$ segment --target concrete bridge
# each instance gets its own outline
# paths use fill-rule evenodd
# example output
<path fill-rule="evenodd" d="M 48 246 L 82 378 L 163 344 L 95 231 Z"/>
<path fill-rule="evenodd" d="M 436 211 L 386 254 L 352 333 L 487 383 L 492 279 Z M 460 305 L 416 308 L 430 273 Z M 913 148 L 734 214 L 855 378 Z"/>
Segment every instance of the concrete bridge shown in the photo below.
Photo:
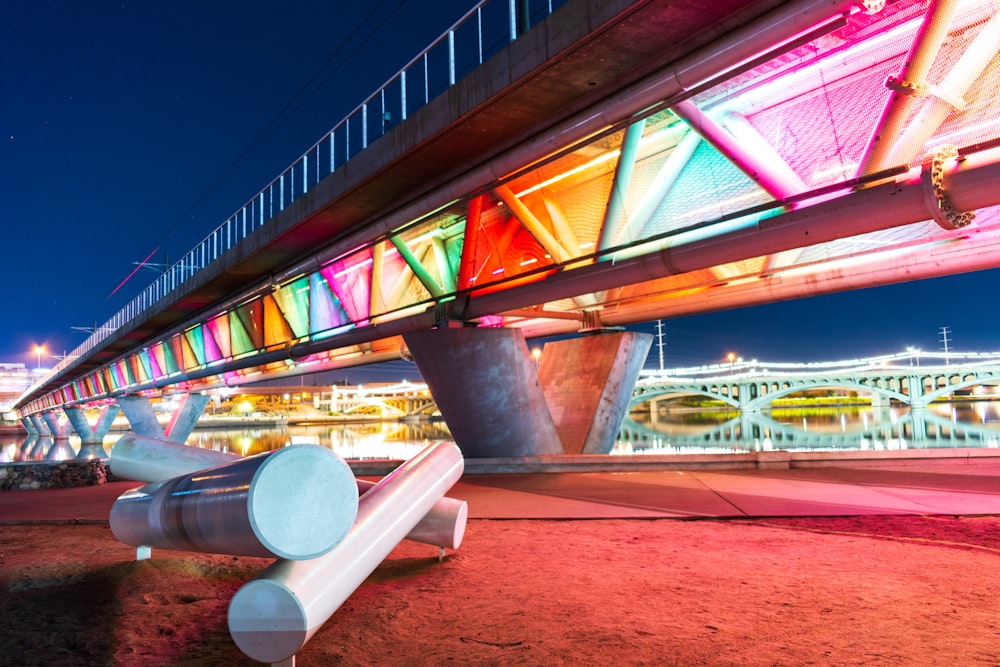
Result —
<path fill-rule="evenodd" d="M 950 2 L 833 0 L 728 0 L 689 8 L 667 0 L 567 1 L 557 6 L 484 0 L 382 86 L 126 306 L 17 402 L 19 417 L 60 431 L 63 411 L 78 433 L 100 430 L 79 417 L 81 407 L 100 403 L 144 419 L 140 399 L 172 392 L 190 396 L 176 422 L 187 425 L 207 390 L 403 357 L 415 360 L 460 447 L 470 456 L 605 452 L 614 440 L 649 340 L 619 327 L 648 320 L 1000 266 L 1000 123 L 996 88 L 1000 22 L 991 1 Z M 532 358 L 525 339 L 572 332 L 581 336 L 548 344 L 540 359 Z M 885 394 L 905 396 L 907 378 L 885 375 Z"/>
<path fill-rule="evenodd" d="M 848 361 L 807 363 L 767 363 L 754 360 L 694 368 L 648 372 L 638 382 L 630 404 L 631 408 L 649 402 L 655 414 L 657 402 L 688 396 L 703 396 L 718 400 L 743 412 L 758 412 L 769 407 L 775 399 L 816 389 L 834 389 L 857 393 L 870 397 L 874 408 L 886 407 L 892 402 L 906 404 L 913 410 L 921 410 L 932 402 L 972 388 L 1000 384 L 1000 353 L 953 353 L 945 354 L 906 352 L 900 354 Z"/>

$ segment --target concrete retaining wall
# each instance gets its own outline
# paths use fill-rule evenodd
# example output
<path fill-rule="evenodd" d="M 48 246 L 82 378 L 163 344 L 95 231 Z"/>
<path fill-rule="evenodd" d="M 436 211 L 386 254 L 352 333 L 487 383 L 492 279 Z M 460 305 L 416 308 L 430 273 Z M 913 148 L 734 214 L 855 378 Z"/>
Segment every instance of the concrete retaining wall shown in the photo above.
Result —
<path fill-rule="evenodd" d="M 958 463 L 1000 463 L 1000 449 L 955 448 L 894 451 L 862 451 L 792 452 L 780 450 L 726 454 L 683 454 L 618 456 L 614 455 L 576 455 L 494 458 L 467 458 L 465 464 L 465 475 L 475 474 L 601 472 L 632 472 L 662 470 L 763 470 L 832 467 L 897 467 L 947 465 Z M 400 461 L 374 460 L 348 461 L 357 476 L 375 476 L 388 474 Z"/>

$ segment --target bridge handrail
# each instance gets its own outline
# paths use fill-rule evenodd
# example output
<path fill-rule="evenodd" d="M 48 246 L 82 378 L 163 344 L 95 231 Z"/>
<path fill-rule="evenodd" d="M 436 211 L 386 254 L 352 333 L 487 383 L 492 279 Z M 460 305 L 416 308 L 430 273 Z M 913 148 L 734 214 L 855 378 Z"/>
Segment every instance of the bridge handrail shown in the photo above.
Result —
<path fill-rule="evenodd" d="M 1000 364 L 1000 352 L 907 352 L 841 361 L 802 362 L 760 362 L 756 360 L 732 362 L 672 369 L 648 369 L 641 371 L 639 384 L 667 381 L 684 382 L 694 382 L 706 380 L 725 380 L 748 376 L 761 377 L 766 375 L 782 377 L 811 376 L 822 374 L 848 375 L 852 373 L 870 373 L 877 370 L 899 371 L 906 367 L 908 372 L 943 372 L 953 365 L 958 368 L 968 369 L 979 366 Z M 928 365 L 930 360 L 943 360 L 944 364 Z M 907 362 L 903 367 L 900 362 Z"/>
<path fill-rule="evenodd" d="M 519 14 L 520 0 L 480 0 L 461 18 L 335 125 L 279 175 L 249 200 L 183 257 L 129 302 L 53 368 L 50 373 L 35 385 L 41 384 L 93 349 L 120 328 L 173 291 L 272 218 L 322 180 L 396 125 L 392 115 L 395 108 L 386 109 L 386 92 L 398 84 L 399 123 L 460 81 L 459 69 L 463 77 L 495 53 L 515 40 L 527 27 L 548 17 L 564 0 L 544 0 L 534 19 L 530 10 L 523 16 Z M 460 29 L 474 21 L 476 42 L 475 57 L 469 63 L 460 63 L 456 37 Z M 435 49 L 446 46 L 444 88 L 432 90 L 431 60 Z M 423 65 L 423 96 L 411 100 L 406 85 L 408 71 L 418 70 Z M 352 151 L 351 120 L 360 121 L 359 142 Z M 369 123 L 371 102 L 380 101 L 375 123 Z M 337 163 L 338 136 L 343 146 L 341 161 Z M 501 31 L 490 43 L 485 37 L 494 34 L 499 24 Z M 487 13 L 490 6 L 498 8 L 496 16 Z M 300 174 L 296 184 L 297 170 Z"/>

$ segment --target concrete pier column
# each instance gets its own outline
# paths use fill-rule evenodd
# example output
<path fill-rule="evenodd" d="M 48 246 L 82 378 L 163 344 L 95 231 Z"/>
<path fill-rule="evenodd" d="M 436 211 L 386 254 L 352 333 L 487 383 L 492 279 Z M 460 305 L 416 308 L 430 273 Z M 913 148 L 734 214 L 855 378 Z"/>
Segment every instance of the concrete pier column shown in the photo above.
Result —
<path fill-rule="evenodd" d="M 871 391 L 871 404 L 873 411 L 880 411 L 889 406 L 889 400 L 883 393 L 876 391 Z"/>
<path fill-rule="evenodd" d="M 536 364 L 530 354 L 522 332 L 515 329 L 456 327 L 404 333 L 404 339 L 455 440 L 466 458 L 523 456 L 560 454 L 563 450 L 538 379 Z"/>
<path fill-rule="evenodd" d="M 143 396 L 128 395 L 116 398 L 121 409 L 125 415 L 133 432 L 139 435 L 160 439 L 166 439 L 163 429 L 156 417 L 149 399 Z"/>
<path fill-rule="evenodd" d="M 121 409 L 117 404 L 107 404 L 102 409 L 95 426 L 91 426 L 83 409 L 78 407 L 72 407 L 64 408 L 67 418 L 75 431 L 81 439 L 81 445 L 77 458 L 84 459 L 103 458 L 106 454 L 103 448 L 103 440 Z"/>
<path fill-rule="evenodd" d="M 68 420 L 85 445 L 102 443 L 104 437 L 110 429 L 115 419 L 121 410 L 120 406 L 113 404 L 108 404 L 103 407 L 95 425 L 91 426 L 83 409 L 78 407 L 63 408 Z"/>
<path fill-rule="evenodd" d="M 907 391 L 910 401 L 910 406 L 911 410 L 921 410 L 926 408 L 927 402 L 924 396 L 924 385 L 922 376 L 910 375 L 907 378 Z"/>
<path fill-rule="evenodd" d="M 44 411 L 41 415 L 51 434 L 56 440 L 65 440 L 69 438 L 69 431 L 70 425 L 68 421 L 64 421 L 60 422 L 58 414 L 53 411 Z"/>
<path fill-rule="evenodd" d="M 171 419 L 164 431 L 166 439 L 175 442 L 185 442 L 197 423 L 210 399 L 206 394 L 193 393 L 185 396 L 177 410 L 172 414 Z"/>
<path fill-rule="evenodd" d="M 138 435 L 181 443 L 185 442 L 196 424 L 210 398 L 203 394 L 188 394 L 182 399 L 181 404 L 174 412 L 166 428 L 161 427 L 148 398 L 141 396 L 123 396 L 118 398 L 118 402 L 134 433 Z"/>
<path fill-rule="evenodd" d="M 51 436 L 51 432 L 39 413 L 30 415 L 30 419 L 34 426 L 37 433 L 42 436 Z"/>
<path fill-rule="evenodd" d="M 22 417 L 20 421 L 25 428 L 28 434 L 33 434 L 37 435 L 38 431 L 35 425 L 30 417 L 26 416 Z"/>
<path fill-rule="evenodd" d="M 613 448 L 639 373 L 645 361 L 652 342 L 652 335 L 638 332 L 614 331 L 547 343 L 539 359 L 538 374 L 542 389 L 562 444 L 563 452 L 567 454 L 607 454 Z"/>
<path fill-rule="evenodd" d="M 738 405 L 738 409 L 742 412 L 760 412 L 759 408 L 751 410 L 750 406 L 751 400 L 751 383 L 745 382 L 739 382 L 734 386 L 736 386 Z"/>

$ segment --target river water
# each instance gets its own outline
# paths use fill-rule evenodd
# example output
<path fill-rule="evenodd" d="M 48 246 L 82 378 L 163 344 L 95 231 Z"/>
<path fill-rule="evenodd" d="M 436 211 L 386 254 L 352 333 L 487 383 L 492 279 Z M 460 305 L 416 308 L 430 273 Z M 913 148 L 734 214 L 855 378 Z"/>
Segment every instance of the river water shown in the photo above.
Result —
<path fill-rule="evenodd" d="M 1000 448 L 1000 401 L 937 403 L 926 410 L 912 413 L 906 408 L 875 410 L 868 408 L 798 408 L 743 415 L 738 412 L 675 410 L 651 416 L 635 414 L 626 419 L 612 455 L 729 453 L 771 449 L 798 451 L 935 449 L 946 448 Z M 274 428 L 256 428 L 252 424 L 233 429 L 196 429 L 187 442 L 192 445 L 249 456 L 292 444 L 309 443 L 331 448 L 344 459 L 406 459 L 420 451 L 429 442 L 451 439 L 444 423 L 356 422 Z M 0 435 L 0 462 L 71 458 L 80 455 L 80 440 L 72 436 L 68 443 L 53 443 L 51 439 Z M 121 434 L 113 432 L 104 440 L 103 450 L 106 455 Z"/>

